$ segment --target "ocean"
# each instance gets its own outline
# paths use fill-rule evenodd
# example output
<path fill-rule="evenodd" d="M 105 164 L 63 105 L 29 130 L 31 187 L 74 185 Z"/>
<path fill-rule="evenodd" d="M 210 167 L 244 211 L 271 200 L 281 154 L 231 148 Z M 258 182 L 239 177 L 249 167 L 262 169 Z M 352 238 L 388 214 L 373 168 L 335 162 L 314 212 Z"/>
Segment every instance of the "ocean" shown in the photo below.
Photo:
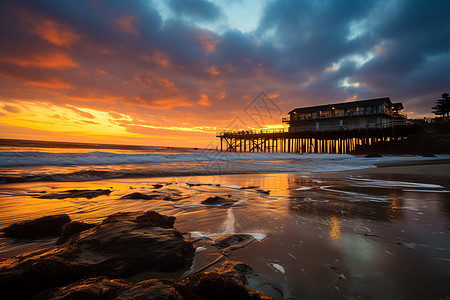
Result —
<path fill-rule="evenodd" d="M 231 174 L 295 173 L 327 172 L 373 168 L 379 163 L 385 163 L 391 161 L 432 160 L 450 157 L 449 155 L 441 155 L 434 158 L 426 158 L 419 156 L 390 156 L 378 158 L 368 158 L 344 154 L 303 154 L 223 152 L 212 150 L 204 150 L 169 147 L 135 146 L 50 142 L 35 141 L 0 140 L 0 183 L 11 183 L 41 181 L 83 181 L 116 178 L 142 178 L 180 176 L 193 176 Z"/>
<path fill-rule="evenodd" d="M 213 241 L 235 234 L 247 234 L 255 240 L 241 249 L 233 250 L 226 259 L 248 263 L 258 276 L 249 285 L 279 300 L 293 297 L 299 299 L 445 299 L 450 297 L 448 283 L 450 279 L 450 184 L 425 174 L 414 177 L 401 173 L 373 176 L 357 172 L 362 169 L 376 168 L 378 164 L 394 163 L 407 166 L 410 162 L 448 160 L 450 155 L 438 155 L 434 157 L 408 156 L 388 156 L 373 158 L 344 154 L 231 153 L 210 150 L 163 147 L 64 143 L 51 142 L 0 140 L 0 228 L 16 222 L 49 215 L 66 213 L 74 220 L 97 223 L 107 216 L 116 212 L 153 210 L 176 218 L 175 226 L 187 240 L 192 240 L 197 251 L 192 266 L 173 278 L 185 277 L 220 257 L 219 251 L 212 245 Z M 4 238 L 0 234 L 0 261 L 25 252 L 54 247 L 55 238 L 32 240 Z M 48 197 L 74 190 L 93 190 L 108 189 L 110 194 L 89 198 L 81 196 Z M 212 195 L 234 200 L 232 206 L 201 204 Z M 151 200 L 124 198 L 134 192 L 158 196 Z"/>

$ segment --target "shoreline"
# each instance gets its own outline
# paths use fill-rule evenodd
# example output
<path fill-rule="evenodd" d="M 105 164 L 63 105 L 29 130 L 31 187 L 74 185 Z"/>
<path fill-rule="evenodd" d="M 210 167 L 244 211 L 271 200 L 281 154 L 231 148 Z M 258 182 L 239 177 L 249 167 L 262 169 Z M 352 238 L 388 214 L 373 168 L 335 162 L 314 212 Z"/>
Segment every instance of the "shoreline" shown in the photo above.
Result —
<path fill-rule="evenodd" d="M 438 183 L 444 186 L 450 187 L 450 159 L 441 159 L 443 160 L 423 161 L 410 161 L 378 163 L 376 168 L 371 168 L 352 170 L 351 173 L 356 176 L 367 176 L 371 177 L 395 179 L 404 178 L 410 180 L 415 180 Z"/>
<path fill-rule="evenodd" d="M 29 182 L 5 185 L 4 203 L 8 204 L 10 223 L 58 213 L 66 213 L 75 221 L 100 224 L 105 217 L 120 212 L 153 211 L 176 218 L 175 226 L 187 240 L 193 243 L 196 251 L 190 270 L 194 272 L 212 264 L 225 253 L 224 262 L 237 261 L 248 264 L 262 282 L 250 282 L 249 286 L 277 299 L 293 298 L 336 298 L 351 296 L 354 289 L 372 285 L 385 292 L 363 288 L 358 295 L 379 298 L 387 294 L 422 299 L 421 289 L 440 297 L 448 295 L 443 286 L 449 274 L 441 270 L 442 260 L 447 260 L 446 244 L 449 210 L 446 199 L 450 190 L 450 159 L 402 161 L 390 161 L 386 162 L 378 162 L 376 167 L 325 172 L 295 172 L 202 175 L 142 178 L 118 178 L 76 182 Z M 53 240 L 45 240 L 47 246 L 36 241 L 32 244 L 22 244 L 3 239 L 3 258 L 50 246 Z M 391 281 L 376 277 L 373 273 L 386 273 L 400 283 L 415 282 L 417 273 L 423 274 L 419 279 L 433 278 L 424 288 L 416 289 L 391 288 Z M 90 198 L 78 196 L 58 197 L 80 189 L 85 189 L 91 192 L 108 189 L 111 193 Z M 220 241 L 234 236 L 239 243 L 231 246 L 234 250 L 226 253 L 214 246 Z M 134 278 L 147 279 L 155 275 L 138 273 Z M 202 203 L 209 199 L 223 201 L 216 204 Z M 368 258 L 358 255 L 368 251 L 374 254 Z M 405 260 L 416 272 L 403 268 Z M 336 287 L 330 292 L 329 286 Z M 354 261 L 359 262 L 355 269 Z M 424 231 L 420 236 L 415 233 Z M 4 217 L 9 217 L 5 210 Z"/>

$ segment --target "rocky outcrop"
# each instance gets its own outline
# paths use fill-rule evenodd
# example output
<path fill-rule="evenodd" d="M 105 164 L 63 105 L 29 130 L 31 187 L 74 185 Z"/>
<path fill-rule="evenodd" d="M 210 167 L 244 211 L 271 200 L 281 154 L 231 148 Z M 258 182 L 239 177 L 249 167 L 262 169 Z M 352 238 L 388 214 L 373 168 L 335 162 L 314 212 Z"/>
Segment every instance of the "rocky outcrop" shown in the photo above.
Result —
<path fill-rule="evenodd" d="M 151 200 L 159 197 L 159 195 L 157 194 L 150 194 L 150 195 L 142 193 L 136 192 L 134 193 L 128 194 L 121 197 L 120 199 L 134 199 Z"/>
<path fill-rule="evenodd" d="M 112 191 L 107 189 L 87 190 L 78 190 L 74 189 L 76 190 L 69 190 L 51 193 L 48 193 L 39 197 L 39 198 L 48 199 L 56 199 L 77 198 L 85 198 L 90 199 L 101 196 L 102 195 L 109 195 Z"/>
<path fill-rule="evenodd" d="M 234 279 L 219 274 L 214 272 L 208 272 L 206 273 L 201 273 L 193 275 L 187 278 L 179 283 L 179 289 L 182 295 L 187 299 L 215 299 L 219 300 L 236 299 L 273 299 L 253 289 L 248 288 Z"/>
<path fill-rule="evenodd" d="M 229 198 L 226 198 L 218 196 L 211 196 L 213 197 L 209 197 L 201 202 L 201 204 L 208 205 L 215 205 L 223 207 L 229 207 L 233 205 L 233 204 L 237 202 L 237 200 L 232 199 L 228 197 Z"/>
<path fill-rule="evenodd" d="M 39 294 L 35 299 L 38 300 L 63 299 L 79 300 L 92 299 L 149 299 L 174 300 L 183 298 L 173 286 L 175 282 L 171 280 L 152 279 L 135 284 L 130 283 L 120 279 L 109 279 L 106 277 L 94 277 L 96 278 L 85 279 L 64 287 L 50 289 Z"/>
<path fill-rule="evenodd" d="M 248 282 L 247 276 L 252 276 L 256 275 L 252 268 L 247 264 L 242 262 L 232 261 L 225 261 L 221 266 L 215 267 L 210 270 L 217 273 L 218 273 L 224 276 L 232 278 L 237 281 L 247 286 Z"/>
<path fill-rule="evenodd" d="M 136 212 L 134 213 L 120 213 L 110 216 L 101 224 L 72 236 L 66 243 L 53 249 L 42 250 L 10 258 L 0 262 L 0 290 L 7 299 L 17 299 L 30 297 L 47 288 L 67 285 L 83 278 L 106 276 L 110 278 L 126 278 L 135 274 L 148 271 L 171 272 L 182 269 L 189 266 L 195 251 L 191 243 L 184 240 L 180 232 L 172 228 L 175 218 L 160 215 L 155 212 Z"/>
<path fill-rule="evenodd" d="M 36 300 L 64 299 L 79 300 L 90 299 L 94 300 L 107 299 L 142 299 L 175 300 L 207 300 L 214 299 L 221 300 L 236 299 L 263 300 L 271 298 L 253 289 L 247 288 L 245 286 L 233 279 L 214 272 L 202 273 L 193 275 L 179 282 L 168 279 L 151 279 L 134 284 L 121 280 L 112 280 L 105 277 L 100 277 L 82 280 L 70 285 L 64 287 L 51 289 L 43 292 L 36 297 Z"/>
<path fill-rule="evenodd" d="M 81 232 L 89 229 L 95 227 L 95 224 L 87 223 L 79 221 L 71 221 L 63 226 L 61 230 L 61 234 L 59 239 L 57 240 L 56 244 L 61 244 L 65 243 L 68 239 L 77 234 Z"/>
<path fill-rule="evenodd" d="M 37 239 L 46 237 L 59 236 L 64 225 L 71 221 L 70 217 L 66 214 L 47 216 L 40 218 L 32 220 L 28 220 L 12 224 L 0 230 L 4 232 L 4 236 L 14 238 L 22 238 Z"/>

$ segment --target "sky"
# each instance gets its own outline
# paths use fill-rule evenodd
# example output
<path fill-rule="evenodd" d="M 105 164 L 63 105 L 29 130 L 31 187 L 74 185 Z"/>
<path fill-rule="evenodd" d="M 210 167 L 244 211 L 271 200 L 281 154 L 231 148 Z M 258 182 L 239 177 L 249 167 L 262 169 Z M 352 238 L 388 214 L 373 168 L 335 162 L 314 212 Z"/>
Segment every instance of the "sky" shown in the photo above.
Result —
<path fill-rule="evenodd" d="M 371 1 L 349 0 L 209 0 L 70 0 L 4 1 L 0 3 L 0 138 L 191 147 L 211 147 L 217 143 L 216 132 L 229 128 L 277 128 L 292 108 L 382 97 L 389 97 L 394 102 L 402 102 L 410 118 L 432 117 L 431 108 L 443 92 L 450 92 L 450 0 L 385 0 Z"/>

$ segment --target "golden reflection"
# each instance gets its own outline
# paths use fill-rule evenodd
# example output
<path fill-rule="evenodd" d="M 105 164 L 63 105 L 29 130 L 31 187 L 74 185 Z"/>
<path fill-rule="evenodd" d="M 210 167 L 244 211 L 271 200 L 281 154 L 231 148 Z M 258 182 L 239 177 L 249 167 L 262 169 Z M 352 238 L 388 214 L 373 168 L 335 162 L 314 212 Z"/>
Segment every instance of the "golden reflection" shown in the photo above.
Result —
<path fill-rule="evenodd" d="M 339 219 L 335 216 L 330 216 L 329 219 L 329 225 L 330 227 L 329 236 L 335 246 L 340 246 L 342 245 L 341 238 L 341 223 Z"/>
<path fill-rule="evenodd" d="M 397 216 L 399 214 L 400 210 L 399 211 L 400 204 L 400 200 L 398 198 L 394 197 L 393 197 L 390 204 L 389 215 L 393 216 Z"/>

